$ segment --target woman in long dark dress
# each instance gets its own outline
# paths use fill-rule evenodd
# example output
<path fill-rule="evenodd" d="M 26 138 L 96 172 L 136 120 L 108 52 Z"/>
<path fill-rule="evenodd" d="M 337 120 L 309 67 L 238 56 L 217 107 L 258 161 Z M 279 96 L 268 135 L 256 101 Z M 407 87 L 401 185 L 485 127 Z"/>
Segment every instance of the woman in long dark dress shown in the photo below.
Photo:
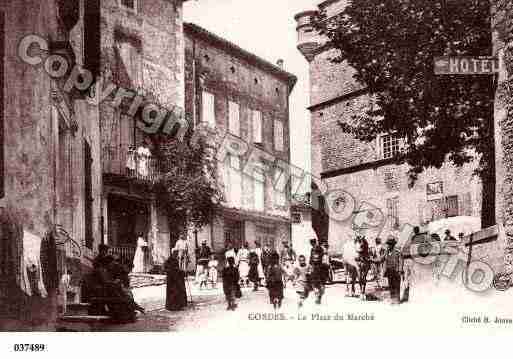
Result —
<path fill-rule="evenodd" d="M 171 257 L 166 262 L 167 285 L 166 292 L 166 309 L 172 311 L 177 311 L 181 310 L 187 306 L 187 296 L 185 282 L 185 274 L 181 269 L 180 271 L 179 262 L 177 256 L 178 252 L 173 250 Z"/>

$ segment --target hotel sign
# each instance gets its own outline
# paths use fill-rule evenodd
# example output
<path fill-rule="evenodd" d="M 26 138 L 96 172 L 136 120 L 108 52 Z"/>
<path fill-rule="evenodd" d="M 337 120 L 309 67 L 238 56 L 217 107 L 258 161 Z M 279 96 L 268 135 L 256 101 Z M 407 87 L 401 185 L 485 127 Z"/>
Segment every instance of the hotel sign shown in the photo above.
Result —
<path fill-rule="evenodd" d="M 499 71 L 500 66 L 498 58 L 489 56 L 469 57 L 471 56 L 444 56 L 442 57 L 435 57 L 434 62 L 434 73 L 437 75 L 485 75 L 494 74 Z"/>

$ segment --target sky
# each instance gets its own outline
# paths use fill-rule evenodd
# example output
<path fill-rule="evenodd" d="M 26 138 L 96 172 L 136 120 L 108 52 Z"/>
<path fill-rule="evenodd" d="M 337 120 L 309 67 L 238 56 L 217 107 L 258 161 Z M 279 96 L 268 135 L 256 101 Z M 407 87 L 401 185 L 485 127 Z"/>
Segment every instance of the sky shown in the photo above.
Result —
<path fill-rule="evenodd" d="M 309 172 L 311 167 L 310 160 L 310 128 L 309 113 L 307 109 L 309 101 L 309 92 L 308 63 L 296 48 L 297 35 L 294 15 L 302 11 L 315 9 L 320 0 L 191 0 L 184 3 L 184 21 L 194 23 L 232 42 L 272 63 L 281 58 L 285 63 L 285 69 L 299 78 L 290 98 L 291 163 Z"/>

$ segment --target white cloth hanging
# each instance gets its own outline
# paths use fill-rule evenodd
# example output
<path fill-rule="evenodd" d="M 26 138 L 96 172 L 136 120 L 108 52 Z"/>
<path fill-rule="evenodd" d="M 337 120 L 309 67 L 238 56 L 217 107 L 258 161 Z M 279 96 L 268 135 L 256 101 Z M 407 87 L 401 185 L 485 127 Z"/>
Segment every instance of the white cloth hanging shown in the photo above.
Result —
<path fill-rule="evenodd" d="M 143 177 L 147 177 L 149 174 L 149 158 L 151 154 L 150 150 L 146 147 L 141 146 L 137 149 L 138 163 L 137 161 L 138 167 L 138 171 L 139 175 Z"/>
<path fill-rule="evenodd" d="M 48 294 L 43 282 L 42 267 L 40 258 L 41 250 L 41 245 L 42 239 L 38 236 L 24 230 L 23 235 L 23 256 L 22 269 L 23 277 L 20 286 L 25 293 L 30 296 L 34 294 L 31 288 L 28 273 L 31 268 L 35 268 L 37 280 L 37 287 L 41 296 L 47 298 Z"/>
<path fill-rule="evenodd" d="M 133 267 L 132 272 L 135 273 L 144 273 L 145 271 L 145 261 L 144 248 L 148 247 L 148 243 L 142 237 L 138 237 L 137 242 L 137 246 L 134 257 L 133 263 Z"/>

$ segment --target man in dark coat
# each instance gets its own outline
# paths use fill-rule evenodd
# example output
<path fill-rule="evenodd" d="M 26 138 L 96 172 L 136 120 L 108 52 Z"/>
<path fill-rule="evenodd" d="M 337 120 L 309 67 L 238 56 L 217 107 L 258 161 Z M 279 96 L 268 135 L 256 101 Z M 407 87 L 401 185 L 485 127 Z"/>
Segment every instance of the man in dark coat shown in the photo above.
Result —
<path fill-rule="evenodd" d="M 228 305 L 227 310 L 235 310 L 236 306 L 235 298 L 239 296 L 240 289 L 239 284 L 240 279 L 238 270 L 235 266 L 235 259 L 232 257 L 228 257 L 227 260 L 228 265 L 224 268 L 222 273 L 223 287 L 223 291 L 225 295 Z"/>
<path fill-rule="evenodd" d="M 259 266 L 259 259 L 258 254 L 254 252 L 250 252 L 249 259 L 249 279 L 253 284 L 253 291 L 257 291 L 260 281 L 258 268 Z"/>
<path fill-rule="evenodd" d="M 282 303 L 283 297 L 283 284 L 282 269 L 279 263 L 280 258 L 277 252 L 271 253 L 270 264 L 267 268 L 266 276 L 267 280 L 266 284 L 269 292 L 270 303 L 272 304 L 275 310 L 280 308 Z"/>
<path fill-rule="evenodd" d="M 167 276 L 166 299 L 166 309 L 172 311 L 178 311 L 184 309 L 187 305 L 187 295 L 185 283 L 185 273 L 180 268 L 178 258 L 178 251 L 174 250 L 171 256 L 166 262 L 165 267 Z"/>

